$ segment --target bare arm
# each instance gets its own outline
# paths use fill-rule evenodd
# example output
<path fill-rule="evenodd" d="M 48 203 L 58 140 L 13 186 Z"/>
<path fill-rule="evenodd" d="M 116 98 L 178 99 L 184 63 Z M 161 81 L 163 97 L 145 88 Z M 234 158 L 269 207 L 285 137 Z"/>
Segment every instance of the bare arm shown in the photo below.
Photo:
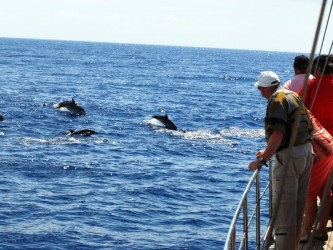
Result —
<path fill-rule="evenodd" d="M 270 137 L 265 150 L 261 151 L 260 151 L 256 154 L 256 158 L 259 159 L 258 158 L 262 157 L 267 161 L 273 156 L 279 147 L 282 141 L 283 137 L 283 133 L 278 131 L 273 131 L 273 132 Z M 256 161 L 251 162 L 249 165 L 249 169 L 254 171 L 255 170 L 263 165 L 262 163 L 257 160 Z"/>

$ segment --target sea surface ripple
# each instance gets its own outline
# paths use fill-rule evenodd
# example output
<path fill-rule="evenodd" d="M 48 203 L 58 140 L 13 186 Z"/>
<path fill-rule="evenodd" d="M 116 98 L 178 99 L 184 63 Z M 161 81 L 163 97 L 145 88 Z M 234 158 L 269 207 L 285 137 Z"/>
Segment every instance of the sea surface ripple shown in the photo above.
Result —
<path fill-rule="evenodd" d="M 263 122 L 266 102 L 253 85 L 260 71 L 275 70 L 284 81 L 291 77 L 291 66 L 295 53 L 140 45 L 15 39 L 1 38 L 0 43 L 0 79 L 2 87 L 0 98 L 0 112 L 6 117 L 0 124 L 1 156 L 0 189 L 1 196 L 0 217 L 0 249 L 222 249 L 233 214 L 244 189 L 252 173 L 247 170 L 247 164 L 264 145 Z M 85 117 L 55 110 L 54 104 L 72 98 L 87 111 Z M 174 131 L 166 130 L 152 115 L 166 113 L 180 130 Z M 68 129 L 94 129 L 97 133 L 89 137 L 65 135 Z M 267 176 L 267 171 L 263 171 L 263 177 Z"/>

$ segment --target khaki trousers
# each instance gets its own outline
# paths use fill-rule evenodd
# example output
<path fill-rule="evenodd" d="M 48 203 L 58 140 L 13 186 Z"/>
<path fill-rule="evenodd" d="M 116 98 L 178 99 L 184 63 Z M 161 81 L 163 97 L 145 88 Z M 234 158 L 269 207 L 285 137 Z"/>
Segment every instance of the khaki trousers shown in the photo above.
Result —
<path fill-rule="evenodd" d="M 310 142 L 293 148 L 290 157 L 288 164 L 289 149 L 282 150 L 276 153 L 275 158 L 275 165 L 273 169 L 272 183 L 273 197 L 273 215 L 277 207 L 278 209 L 276 221 L 274 228 L 274 233 L 276 244 L 276 249 L 283 250 L 298 250 L 300 238 L 302 219 L 306 203 L 311 171 L 313 160 L 313 149 Z M 282 192 L 280 201 L 278 201 L 279 192 Z M 284 182 L 281 181 L 285 175 Z"/>

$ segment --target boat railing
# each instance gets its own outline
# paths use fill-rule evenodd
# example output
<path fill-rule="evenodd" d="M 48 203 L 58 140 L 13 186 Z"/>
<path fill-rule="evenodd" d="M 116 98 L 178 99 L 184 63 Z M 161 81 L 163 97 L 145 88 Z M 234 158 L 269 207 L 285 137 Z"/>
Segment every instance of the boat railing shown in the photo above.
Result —
<path fill-rule="evenodd" d="M 269 179 L 261 189 L 261 183 L 265 181 L 260 179 L 260 174 L 261 170 L 259 169 L 254 172 L 243 193 L 238 206 L 234 214 L 224 246 L 224 250 L 246 249 L 253 249 L 253 244 L 256 244 L 256 249 L 260 249 L 266 239 L 266 232 L 261 233 L 261 224 L 265 217 L 266 223 L 265 228 L 267 228 L 272 213 L 271 198 L 272 196 L 271 185 L 272 160 L 269 163 Z M 262 216 L 263 211 L 261 208 L 261 204 L 265 202 L 266 216 Z M 255 205 L 251 207 L 251 204 L 254 204 L 253 199 L 255 199 Z M 255 235 L 255 242 L 252 241 Z M 254 229 L 250 228 L 253 224 Z M 250 248 L 250 243 L 252 244 Z"/>

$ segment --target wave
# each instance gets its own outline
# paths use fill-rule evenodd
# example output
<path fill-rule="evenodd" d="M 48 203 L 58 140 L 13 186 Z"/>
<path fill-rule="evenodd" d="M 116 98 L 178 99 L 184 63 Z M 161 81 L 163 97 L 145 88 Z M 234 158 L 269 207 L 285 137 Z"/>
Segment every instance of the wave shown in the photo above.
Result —
<path fill-rule="evenodd" d="M 23 144 L 27 145 L 36 143 L 37 144 L 59 145 L 74 144 L 80 144 L 88 142 L 93 142 L 99 144 L 103 144 L 108 142 L 108 140 L 104 138 L 94 137 L 88 137 L 78 136 L 76 137 L 66 137 L 46 138 L 35 138 L 27 137 L 22 139 L 23 143 Z"/>

